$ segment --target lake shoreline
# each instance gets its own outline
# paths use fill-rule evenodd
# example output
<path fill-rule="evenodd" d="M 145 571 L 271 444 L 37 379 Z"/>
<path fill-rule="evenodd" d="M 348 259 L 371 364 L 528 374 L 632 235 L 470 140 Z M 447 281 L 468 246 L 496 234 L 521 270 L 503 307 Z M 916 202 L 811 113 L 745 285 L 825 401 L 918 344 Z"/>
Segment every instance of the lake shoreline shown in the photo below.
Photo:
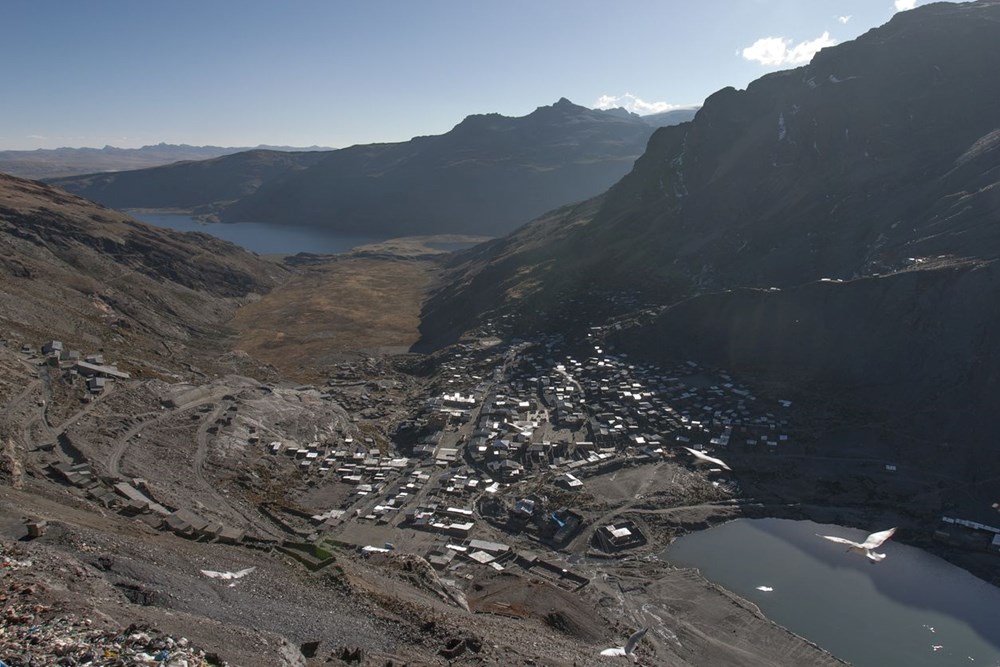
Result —
<path fill-rule="evenodd" d="M 861 541 L 869 531 L 798 518 L 745 517 L 745 521 L 727 521 L 713 531 L 695 531 L 659 553 L 664 562 L 683 571 L 693 569 L 699 576 L 758 607 L 769 620 L 857 665 L 905 664 L 919 666 L 954 664 L 965 657 L 995 665 L 1000 658 L 1000 632 L 988 618 L 1000 602 L 1000 589 L 917 545 L 889 542 L 883 548 L 889 559 L 883 564 L 874 564 L 857 554 L 850 554 L 816 536 L 830 534 Z"/>
<path fill-rule="evenodd" d="M 125 209 L 125 213 L 144 223 L 177 231 L 205 233 L 235 244 L 251 252 L 276 258 L 300 257 L 302 262 L 313 263 L 347 255 L 363 255 L 375 258 L 427 258 L 462 250 L 493 239 L 492 237 L 451 233 L 431 234 L 384 238 L 341 233 L 318 227 L 302 227 L 263 222 L 220 222 L 207 215 L 200 215 L 191 210 L 177 209 Z M 275 250 L 264 244 L 268 241 L 277 244 L 283 249 Z"/>
<path fill-rule="evenodd" d="M 684 511 L 683 519 L 677 522 L 665 522 L 658 527 L 667 544 L 685 535 L 704 530 L 738 519 L 769 519 L 808 520 L 816 523 L 840 525 L 869 531 L 896 526 L 901 530 L 894 536 L 894 540 L 922 550 L 964 570 L 986 583 L 996 587 L 997 566 L 996 557 L 985 553 L 971 552 L 950 547 L 923 535 L 927 533 L 926 524 L 907 516 L 884 511 L 873 512 L 872 508 L 851 506 L 826 506 L 799 503 L 791 504 L 749 502 L 718 506 L 703 505 L 696 508 L 676 508 Z M 652 545 L 643 550 L 655 550 Z"/>

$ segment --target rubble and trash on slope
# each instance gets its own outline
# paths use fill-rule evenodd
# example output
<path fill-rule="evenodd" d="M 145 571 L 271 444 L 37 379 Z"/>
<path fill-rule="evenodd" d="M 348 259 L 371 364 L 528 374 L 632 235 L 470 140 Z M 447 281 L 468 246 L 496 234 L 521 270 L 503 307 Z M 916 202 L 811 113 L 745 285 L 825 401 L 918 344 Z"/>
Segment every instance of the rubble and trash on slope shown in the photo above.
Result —
<path fill-rule="evenodd" d="M 187 638 L 170 636 L 148 626 L 132 625 L 118 632 L 95 627 L 91 619 L 61 612 L 54 606 L 41 603 L 41 594 L 45 592 L 45 584 L 23 580 L 18 574 L 33 567 L 32 560 L 15 558 L 0 551 L 0 667 L 114 667 L 137 666 L 162 667 L 196 667 L 223 666 L 228 663 L 191 645 Z"/>

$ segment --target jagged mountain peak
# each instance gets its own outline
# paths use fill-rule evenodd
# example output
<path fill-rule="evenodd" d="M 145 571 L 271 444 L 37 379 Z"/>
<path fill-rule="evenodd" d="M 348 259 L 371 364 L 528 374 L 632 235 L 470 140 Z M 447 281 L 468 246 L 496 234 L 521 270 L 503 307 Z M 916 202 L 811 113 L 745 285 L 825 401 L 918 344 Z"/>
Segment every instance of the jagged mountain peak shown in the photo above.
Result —
<path fill-rule="evenodd" d="M 633 114 L 622 108 L 606 110 L 591 109 L 574 103 L 565 97 L 561 97 L 558 101 L 550 105 L 540 106 L 524 118 L 558 122 L 571 117 L 580 117 L 594 119 L 622 120 L 628 122 L 642 122 L 637 114 Z"/>
<path fill-rule="evenodd" d="M 563 123 L 568 117 L 581 116 L 595 119 L 605 115 L 614 115 L 624 118 L 630 118 L 628 112 L 613 114 L 607 112 L 594 110 L 576 104 L 563 97 L 553 104 L 540 106 L 525 116 L 506 116 L 496 112 L 468 115 L 452 131 L 478 131 L 484 128 L 491 129 L 508 129 L 514 126 L 537 122 L 550 123 Z"/>
<path fill-rule="evenodd" d="M 560 111 L 564 113 L 575 111 L 590 111 L 585 107 L 581 106 L 574 103 L 565 97 L 560 97 L 556 102 L 550 105 L 544 105 L 537 107 L 533 113 L 536 113 L 548 111 Z"/>

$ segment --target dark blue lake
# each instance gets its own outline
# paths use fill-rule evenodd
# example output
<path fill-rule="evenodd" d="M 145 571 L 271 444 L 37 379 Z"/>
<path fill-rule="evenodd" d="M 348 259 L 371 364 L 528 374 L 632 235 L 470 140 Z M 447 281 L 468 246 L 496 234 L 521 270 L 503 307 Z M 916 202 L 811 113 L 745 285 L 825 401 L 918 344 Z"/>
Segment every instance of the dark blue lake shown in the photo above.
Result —
<path fill-rule="evenodd" d="M 327 254 L 346 252 L 357 246 L 386 240 L 386 237 L 349 236 L 311 228 L 252 222 L 240 223 L 204 223 L 185 215 L 129 211 L 129 215 L 138 220 L 161 227 L 187 232 L 202 232 L 236 244 L 248 250 L 261 254 L 294 254 L 300 252 Z"/>
<path fill-rule="evenodd" d="M 821 539 L 817 534 L 842 536 L 861 543 L 867 534 L 858 530 L 810 522 L 773 519 L 739 520 L 677 539 L 661 556 L 676 566 L 695 567 L 708 579 L 757 604 L 767 617 L 859 667 L 933 667 L 958 665 L 1000 667 L 1000 589 L 929 553 L 891 540 L 877 551 L 888 554 L 885 560 L 875 565 L 859 554 L 846 552 L 843 546 Z M 758 590 L 758 586 L 774 588 L 769 592 Z"/>

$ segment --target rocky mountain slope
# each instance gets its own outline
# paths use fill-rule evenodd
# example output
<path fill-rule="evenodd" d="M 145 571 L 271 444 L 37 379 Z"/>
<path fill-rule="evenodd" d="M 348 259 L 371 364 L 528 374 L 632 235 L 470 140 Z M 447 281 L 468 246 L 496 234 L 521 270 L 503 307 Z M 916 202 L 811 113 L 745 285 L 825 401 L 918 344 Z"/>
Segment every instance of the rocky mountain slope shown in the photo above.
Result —
<path fill-rule="evenodd" d="M 1000 94 L 992 64 L 1000 58 L 1000 3 L 988 1 L 961 4 L 941 3 L 898 14 L 888 23 L 851 42 L 821 51 L 808 66 L 762 77 L 743 91 L 724 89 L 709 98 L 692 123 L 657 130 L 634 170 L 599 199 L 549 214 L 508 236 L 455 258 L 450 279 L 424 310 L 425 344 L 452 339 L 493 308 L 515 308 L 521 328 L 551 328 L 547 313 L 569 300 L 612 287 L 639 291 L 649 303 L 676 304 L 643 336 L 646 349 L 768 367 L 787 376 L 827 381 L 842 388 L 860 383 L 921 384 L 904 404 L 911 410 L 928 391 L 964 381 L 970 371 L 980 380 L 953 397 L 975 411 L 996 397 L 998 366 L 986 342 L 1000 330 L 993 265 L 1000 253 L 1000 130 L 993 102 Z M 801 338 L 787 322 L 791 311 L 811 327 Z M 913 348 L 924 351 L 919 363 L 912 363 Z M 759 292 L 772 287 L 793 292 Z"/>
<path fill-rule="evenodd" d="M 99 172 L 109 172 L 141 169 L 160 166 L 180 161 L 205 160 L 253 149 L 246 147 L 230 147 L 181 145 L 161 143 L 137 148 L 120 148 L 112 146 L 101 148 L 68 148 L 0 151 L 0 172 L 24 178 L 37 179 L 47 179 Z M 298 150 L 319 150 L 318 148 L 302 149 L 287 147 L 258 146 L 257 149 L 266 149 L 287 151 Z"/>
<path fill-rule="evenodd" d="M 209 235 L 179 233 L 146 225 L 118 212 L 38 182 L 0 175 L 0 271 L 5 289 L 0 290 L 0 320 L 6 333 L 22 341 L 62 340 L 78 349 L 93 351 L 102 346 L 137 358 L 153 349 L 159 356 L 171 341 L 181 347 L 192 340 L 218 339 L 221 325 L 239 305 L 267 291 L 287 276 L 286 269 Z"/>

